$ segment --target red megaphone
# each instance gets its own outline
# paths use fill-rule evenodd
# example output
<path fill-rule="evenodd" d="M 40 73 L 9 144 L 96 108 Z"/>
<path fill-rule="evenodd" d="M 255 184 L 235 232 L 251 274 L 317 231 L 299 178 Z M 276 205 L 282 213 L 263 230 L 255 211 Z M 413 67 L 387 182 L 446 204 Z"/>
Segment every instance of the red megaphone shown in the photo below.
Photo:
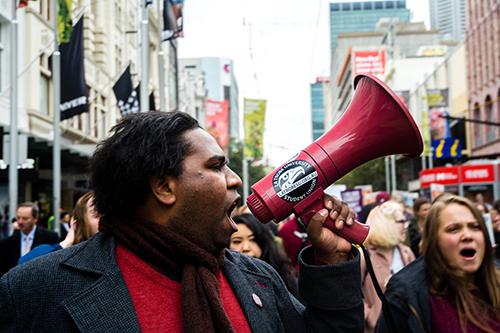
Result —
<path fill-rule="evenodd" d="M 306 226 L 313 215 L 323 207 L 322 197 L 325 189 L 346 174 L 364 163 L 383 156 L 398 154 L 402 154 L 406 157 L 415 158 L 420 156 L 423 150 L 423 144 L 420 132 L 407 108 L 391 89 L 373 75 L 361 74 L 354 78 L 354 95 L 348 108 L 339 121 L 326 133 L 297 155 L 252 186 L 253 193 L 247 198 L 247 204 L 255 216 L 263 223 L 283 220 L 293 212 L 304 219 Z M 332 220 L 328 219 L 323 225 L 352 243 L 362 244 L 368 235 L 369 227 L 358 222 L 341 230 L 337 230 Z"/>

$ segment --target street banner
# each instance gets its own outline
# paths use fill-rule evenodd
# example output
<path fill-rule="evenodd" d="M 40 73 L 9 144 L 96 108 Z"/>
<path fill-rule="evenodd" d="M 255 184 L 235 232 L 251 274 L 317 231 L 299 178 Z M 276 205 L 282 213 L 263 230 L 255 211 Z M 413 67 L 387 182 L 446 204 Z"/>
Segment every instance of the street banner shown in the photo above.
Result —
<path fill-rule="evenodd" d="M 59 39 L 59 43 L 69 43 L 72 33 L 73 27 L 71 19 L 71 14 L 72 0 L 58 0 L 58 18 L 57 16 L 58 21 Z"/>
<path fill-rule="evenodd" d="M 226 151 L 228 146 L 229 124 L 229 100 L 220 101 L 216 101 L 206 98 L 206 122 L 207 130 L 216 140 L 221 148 Z"/>
<path fill-rule="evenodd" d="M 450 132 L 448 119 L 441 117 L 448 115 L 448 89 L 443 90 L 428 90 L 427 93 L 429 111 L 428 115 L 429 119 L 429 125 L 431 140 L 436 140 L 448 138 L 450 137 Z"/>
<path fill-rule="evenodd" d="M 20 0 L 18 7 L 19 8 L 27 7 L 28 5 L 28 0 Z"/>
<path fill-rule="evenodd" d="M 256 159 L 261 159 L 263 156 L 263 139 L 266 105 L 267 101 L 259 99 L 250 99 L 244 98 L 244 118 L 245 140 L 245 157 L 248 157 Z"/>
<path fill-rule="evenodd" d="M 434 159 L 455 158 L 462 158 L 462 147 L 461 140 L 457 138 L 444 138 L 446 139 L 433 140 L 434 155 Z"/>
<path fill-rule="evenodd" d="M 445 192 L 445 186 L 441 184 L 431 183 L 430 185 L 431 197 L 431 201 L 434 201 L 437 197 Z"/>
<path fill-rule="evenodd" d="M 183 0 L 165 0 L 164 3 L 163 15 L 164 27 L 162 34 L 163 41 L 173 39 L 180 37 L 183 37 L 183 15 L 182 10 L 183 4 Z"/>
<path fill-rule="evenodd" d="M 60 70 L 61 74 L 61 102 L 60 106 L 61 114 L 61 120 L 67 119 L 84 112 L 88 112 L 88 88 L 85 81 L 84 58 L 83 33 L 83 17 L 74 25 L 70 41 L 59 46 L 60 54 L 61 66 Z"/>
<path fill-rule="evenodd" d="M 117 100 L 117 104 L 121 112 L 122 116 L 126 116 L 126 115 L 140 112 L 138 97 L 137 92 L 133 88 L 130 71 L 130 67 L 129 65 L 122 75 L 112 88 L 114 92 Z"/>
<path fill-rule="evenodd" d="M 362 51 L 354 52 L 354 76 L 358 74 L 366 74 L 379 75 L 384 74 L 385 70 L 385 50 L 379 50 L 377 51 Z"/>

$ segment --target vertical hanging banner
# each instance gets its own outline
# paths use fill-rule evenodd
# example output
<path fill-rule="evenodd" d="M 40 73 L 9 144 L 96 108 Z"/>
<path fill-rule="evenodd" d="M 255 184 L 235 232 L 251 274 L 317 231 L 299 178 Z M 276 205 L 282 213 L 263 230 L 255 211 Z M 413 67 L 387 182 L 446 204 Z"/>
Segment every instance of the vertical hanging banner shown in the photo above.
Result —
<path fill-rule="evenodd" d="M 61 120 L 63 120 L 88 111 L 88 88 L 85 81 L 84 60 L 83 31 L 83 18 L 81 18 L 73 28 L 69 42 L 60 45 L 61 71 L 61 102 L 60 106 L 61 114 Z"/>
<path fill-rule="evenodd" d="M 222 101 L 214 101 L 206 98 L 206 122 L 207 130 L 216 140 L 221 148 L 226 151 L 228 145 L 229 123 L 229 101 L 226 100 Z"/>
<path fill-rule="evenodd" d="M 164 27 L 162 35 L 163 41 L 173 39 L 180 37 L 183 37 L 183 16 L 182 9 L 184 0 L 165 0 L 164 3 L 163 15 Z"/>
<path fill-rule="evenodd" d="M 260 160 L 263 156 L 263 138 L 266 106 L 267 100 L 251 99 L 244 98 L 244 117 L 245 139 L 245 156 Z"/>
<path fill-rule="evenodd" d="M 450 137 L 449 123 L 447 119 L 440 116 L 448 116 L 448 89 L 443 90 L 427 90 L 429 113 L 428 115 L 429 119 L 429 124 L 431 136 L 431 140 L 445 139 Z"/>
<path fill-rule="evenodd" d="M 140 95 L 133 88 L 130 71 L 130 67 L 129 65 L 120 78 L 115 84 L 113 88 L 117 101 L 117 105 L 121 112 L 122 116 L 134 113 L 139 113 L 140 110 L 138 96 Z"/>
<path fill-rule="evenodd" d="M 58 16 L 59 43 L 69 43 L 72 33 L 73 27 L 71 19 L 71 14 L 72 0 L 58 0 L 58 9 L 59 7 Z"/>

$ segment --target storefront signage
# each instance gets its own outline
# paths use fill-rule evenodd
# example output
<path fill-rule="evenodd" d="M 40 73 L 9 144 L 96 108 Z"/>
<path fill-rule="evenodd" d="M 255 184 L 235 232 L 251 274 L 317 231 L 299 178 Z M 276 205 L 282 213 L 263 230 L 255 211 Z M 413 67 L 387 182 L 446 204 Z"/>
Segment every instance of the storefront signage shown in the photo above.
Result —
<path fill-rule="evenodd" d="M 420 180 L 420 186 L 421 188 L 425 187 L 429 187 L 431 183 L 447 185 L 458 184 L 459 182 L 459 172 L 458 167 L 440 167 L 442 168 L 427 169 L 421 171 L 419 176 Z"/>
<path fill-rule="evenodd" d="M 461 183 L 468 183 L 489 182 L 494 182 L 495 178 L 494 169 L 494 165 L 490 164 L 491 165 L 463 165 L 460 167 L 461 175 Z"/>

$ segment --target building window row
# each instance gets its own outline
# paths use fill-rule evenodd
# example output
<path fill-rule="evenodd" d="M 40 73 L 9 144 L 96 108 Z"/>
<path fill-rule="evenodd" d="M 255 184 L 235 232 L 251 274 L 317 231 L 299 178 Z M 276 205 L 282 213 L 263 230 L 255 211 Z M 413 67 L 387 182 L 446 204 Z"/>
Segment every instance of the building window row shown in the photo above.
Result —
<path fill-rule="evenodd" d="M 397 0 L 395 1 L 380 1 L 362 2 L 340 3 L 330 3 L 330 11 L 349 11 L 364 10 L 383 9 L 406 8 L 406 0 Z"/>

